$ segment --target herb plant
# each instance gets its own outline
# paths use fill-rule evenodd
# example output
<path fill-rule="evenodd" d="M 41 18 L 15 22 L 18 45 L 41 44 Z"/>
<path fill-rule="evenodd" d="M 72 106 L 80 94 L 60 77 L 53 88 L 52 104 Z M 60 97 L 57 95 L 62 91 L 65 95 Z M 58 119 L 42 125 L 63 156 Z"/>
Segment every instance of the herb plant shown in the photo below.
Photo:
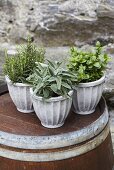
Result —
<path fill-rule="evenodd" d="M 10 57 L 7 55 L 7 51 L 6 53 L 6 57 L 4 67 L 4 74 L 8 76 L 13 83 L 26 83 L 26 78 L 33 73 L 33 70 L 35 66 L 35 62 L 44 62 L 44 58 L 45 50 L 43 48 L 39 48 L 39 49 L 34 45 L 33 44 L 30 38 L 28 38 L 27 43 L 27 45 L 19 45 L 21 46 L 17 49 L 17 53 L 14 55 Z"/>
<path fill-rule="evenodd" d="M 95 52 L 85 52 L 77 50 L 75 47 L 72 47 L 70 50 L 70 57 L 68 65 L 68 69 L 76 74 L 77 78 L 77 82 L 80 83 L 84 83 L 98 80 L 99 79 L 103 76 L 104 73 L 103 72 L 106 68 L 107 64 L 109 60 L 109 56 L 107 54 L 103 54 L 102 52 L 102 48 L 100 42 L 98 42 L 96 43 Z"/>
<path fill-rule="evenodd" d="M 58 62 L 52 62 L 48 60 L 48 64 L 47 65 L 40 63 L 36 63 L 36 67 L 33 74 L 28 77 L 27 80 L 31 85 L 32 83 L 34 93 L 39 96 L 44 97 L 42 98 L 47 99 L 51 97 L 63 96 L 67 96 L 68 98 L 68 93 L 72 88 L 72 83 L 77 81 L 75 75 L 66 70 L 60 67 L 62 63 Z"/>

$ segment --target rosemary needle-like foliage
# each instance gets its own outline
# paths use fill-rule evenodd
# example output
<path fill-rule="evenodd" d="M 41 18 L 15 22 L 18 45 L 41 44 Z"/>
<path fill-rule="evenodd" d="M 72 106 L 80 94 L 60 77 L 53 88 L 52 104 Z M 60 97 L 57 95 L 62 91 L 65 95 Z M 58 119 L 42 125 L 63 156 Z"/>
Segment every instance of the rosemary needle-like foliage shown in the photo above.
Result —
<path fill-rule="evenodd" d="M 44 60 L 45 50 L 42 48 L 37 48 L 32 42 L 30 38 L 28 38 L 27 43 L 26 45 L 19 45 L 21 46 L 17 49 L 17 53 L 11 57 L 7 55 L 7 51 L 6 54 L 5 63 L 3 67 L 4 73 L 4 74 L 8 76 L 13 83 L 25 83 L 27 82 L 26 79 L 30 75 L 32 74 L 35 66 L 35 62 L 44 62 Z"/>

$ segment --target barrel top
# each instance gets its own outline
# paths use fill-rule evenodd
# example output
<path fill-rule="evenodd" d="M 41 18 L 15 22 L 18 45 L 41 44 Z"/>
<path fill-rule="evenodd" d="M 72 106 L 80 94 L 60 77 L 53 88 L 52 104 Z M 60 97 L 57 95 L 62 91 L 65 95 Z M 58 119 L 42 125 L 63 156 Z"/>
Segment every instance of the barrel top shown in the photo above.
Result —
<path fill-rule="evenodd" d="M 71 132 L 79 130 L 86 127 L 96 120 L 103 114 L 104 108 L 101 108 L 101 111 L 99 106 L 98 106 L 93 114 L 84 116 L 79 115 L 72 112 L 70 112 L 70 114 L 66 120 L 64 125 L 62 127 L 54 129 L 49 129 L 42 126 L 39 119 L 37 117 L 35 113 L 31 113 L 27 114 L 26 113 L 22 113 L 16 110 L 16 108 L 12 102 L 8 93 L 1 96 L 0 97 L 0 130 L 3 131 L 19 135 L 28 135 L 32 136 L 36 135 L 41 136 L 58 135 L 58 134 Z M 101 99 L 101 107 L 103 107 L 104 103 L 103 104 Z"/>
<path fill-rule="evenodd" d="M 15 146 L 27 148 L 40 148 L 45 147 L 43 148 L 49 147 L 49 146 L 53 148 L 66 146 L 75 144 L 79 142 L 79 143 L 92 137 L 101 132 L 106 125 L 108 121 L 108 117 L 106 105 L 104 99 L 102 98 L 99 103 L 94 113 L 90 115 L 86 115 L 86 116 L 79 115 L 71 111 L 63 126 L 59 128 L 53 129 L 49 129 L 42 126 L 39 119 L 37 117 L 35 113 L 28 113 L 30 114 L 21 113 L 17 111 L 8 93 L 5 94 L 0 96 L 0 143 L 4 144 L 8 140 L 10 140 L 9 145 L 12 145 L 14 144 Z M 32 139 L 32 144 L 30 143 L 29 139 Z M 22 139 L 23 145 L 23 147 L 20 143 Z M 44 141 L 46 144 L 46 140 L 47 142 L 46 146 L 44 146 Z M 12 144 L 11 143 L 11 138 L 13 142 L 12 143 Z M 67 143 L 64 143 L 66 139 Z M 58 142 L 57 146 L 56 142 Z M 28 141 L 28 146 L 27 144 Z M 53 142 L 53 147 L 52 145 Z"/>

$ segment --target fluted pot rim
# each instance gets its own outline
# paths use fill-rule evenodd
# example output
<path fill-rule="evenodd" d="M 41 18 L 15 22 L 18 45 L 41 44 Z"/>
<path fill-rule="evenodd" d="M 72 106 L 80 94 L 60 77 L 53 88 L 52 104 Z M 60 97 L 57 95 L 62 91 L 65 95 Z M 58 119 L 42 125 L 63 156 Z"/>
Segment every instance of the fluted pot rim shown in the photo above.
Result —
<path fill-rule="evenodd" d="M 95 86 L 100 84 L 104 82 L 105 80 L 105 73 L 101 78 L 95 81 L 84 83 L 80 83 L 74 87 L 86 87 Z"/>
<path fill-rule="evenodd" d="M 10 79 L 8 75 L 5 75 L 6 82 L 9 84 L 11 84 L 15 86 L 16 86 L 20 87 L 18 86 L 23 87 L 28 87 L 26 86 L 31 87 L 32 87 L 32 85 L 25 83 L 13 83 Z"/>
<path fill-rule="evenodd" d="M 46 99 L 46 102 L 51 102 L 63 100 L 67 99 L 69 97 L 59 96 L 57 97 L 52 97 L 48 99 Z M 39 96 L 38 97 L 35 93 L 34 95 L 33 88 L 30 88 L 30 93 L 32 97 L 40 101 L 43 101 L 45 99 L 43 97 Z M 70 97 L 73 95 L 73 90 L 70 90 L 68 94 Z"/>

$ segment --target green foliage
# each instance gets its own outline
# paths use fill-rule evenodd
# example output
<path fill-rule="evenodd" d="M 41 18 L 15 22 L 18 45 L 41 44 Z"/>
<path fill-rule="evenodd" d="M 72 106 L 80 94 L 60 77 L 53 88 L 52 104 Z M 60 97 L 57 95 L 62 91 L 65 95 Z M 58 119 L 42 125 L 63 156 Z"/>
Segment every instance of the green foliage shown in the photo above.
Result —
<path fill-rule="evenodd" d="M 68 71 L 62 68 L 61 67 L 61 63 L 59 62 L 52 62 L 48 60 L 48 64 L 36 63 L 36 67 L 33 74 L 28 77 L 27 80 L 31 85 L 32 83 L 34 93 L 39 96 L 43 97 L 43 98 L 47 99 L 51 97 L 63 96 L 68 97 L 68 93 L 72 88 L 72 83 L 75 82 L 76 82 L 76 76 Z"/>
<path fill-rule="evenodd" d="M 28 38 L 27 45 L 19 45 L 21 46 L 17 49 L 17 53 L 11 57 L 7 55 L 7 51 L 6 53 L 6 57 L 4 67 L 4 74 L 9 76 L 10 80 L 14 83 L 18 82 L 22 83 L 26 83 L 26 78 L 33 73 L 33 70 L 35 66 L 35 62 L 44 62 L 44 56 L 45 52 L 43 48 L 36 48 L 36 46 L 32 44 L 32 42 L 30 38 Z"/>
<path fill-rule="evenodd" d="M 107 54 L 102 54 L 102 48 L 100 42 L 98 42 L 96 43 L 95 52 L 85 52 L 77 50 L 75 47 L 71 48 L 70 51 L 71 54 L 68 65 L 68 69 L 76 74 L 78 83 L 82 83 L 94 81 L 99 79 L 103 76 L 103 72 L 106 68 L 107 64 L 109 60 L 109 58 Z"/>

